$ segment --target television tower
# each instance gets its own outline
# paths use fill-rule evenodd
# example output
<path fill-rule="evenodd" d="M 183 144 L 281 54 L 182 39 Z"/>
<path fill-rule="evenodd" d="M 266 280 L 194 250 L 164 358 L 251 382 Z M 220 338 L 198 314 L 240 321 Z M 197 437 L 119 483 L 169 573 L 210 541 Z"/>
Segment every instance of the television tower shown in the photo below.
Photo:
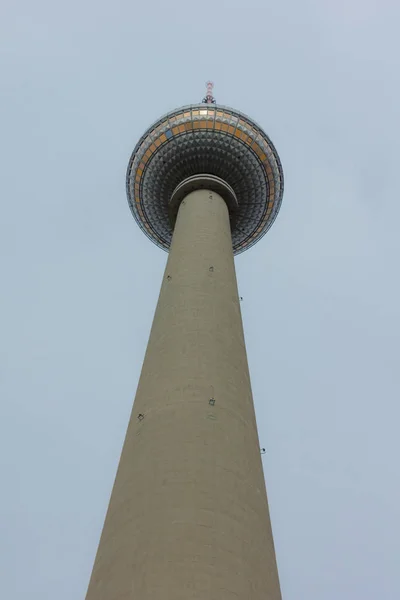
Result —
<path fill-rule="evenodd" d="M 262 465 L 245 345 L 233 255 L 252 247 L 268 230 L 277 216 L 283 196 L 283 174 L 279 157 L 270 139 L 252 119 L 233 109 L 215 103 L 211 82 L 202 103 L 173 110 L 153 124 L 139 140 L 129 162 L 126 183 L 129 206 L 140 228 L 156 244 L 169 252 L 168 259 L 132 412 L 87 593 L 86 600 L 281 600 L 281 596 Z M 260 323 L 268 321 L 268 311 Z"/>

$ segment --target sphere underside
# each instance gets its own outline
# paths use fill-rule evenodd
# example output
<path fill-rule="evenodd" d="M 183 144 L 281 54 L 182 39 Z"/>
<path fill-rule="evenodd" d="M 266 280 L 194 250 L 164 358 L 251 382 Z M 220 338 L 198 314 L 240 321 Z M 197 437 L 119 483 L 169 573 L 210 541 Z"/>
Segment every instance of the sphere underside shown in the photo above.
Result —
<path fill-rule="evenodd" d="M 169 206 L 170 199 L 176 187 L 185 179 L 194 175 L 207 173 L 221 178 L 233 188 L 238 200 L 237 212 L 231 217 L 233 251 L 238 254 L 254 244 L 265 234 L 275 219 L 281 204 L 283 192 L 283 175 L 280 160 L 272 143 L 260 127 L 240 112 L 218 105 L 199 104 L 183 107 L 169 113 L 150 127 L 138 143 L 130 159 L 127 174 L 127 195 L 132 212 L 140 227 L 153 242 L 167 251 L 170 245 L 173 231 Z"/>

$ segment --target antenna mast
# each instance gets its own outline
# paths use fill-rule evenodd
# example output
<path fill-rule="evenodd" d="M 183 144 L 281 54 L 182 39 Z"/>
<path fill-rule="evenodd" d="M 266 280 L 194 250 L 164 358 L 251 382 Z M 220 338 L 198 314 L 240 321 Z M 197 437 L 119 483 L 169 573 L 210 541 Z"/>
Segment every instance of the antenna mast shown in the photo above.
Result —
<path fill-rule="evenodd" d="M 207 82 L 206 83 L 206 87 L 207 89 L 206 96 L 203 98 L 202 103 L 209 104 L 213 104 L 217 103 L 213 95 L 213 91 L 214 83 L 210 81 L 209 81 Z"/>

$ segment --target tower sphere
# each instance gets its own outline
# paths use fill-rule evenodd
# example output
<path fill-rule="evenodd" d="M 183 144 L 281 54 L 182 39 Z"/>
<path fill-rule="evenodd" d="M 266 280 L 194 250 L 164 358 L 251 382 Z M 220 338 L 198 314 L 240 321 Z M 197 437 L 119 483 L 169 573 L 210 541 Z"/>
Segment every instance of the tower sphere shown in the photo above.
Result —
<path fill-rule="evenodd" d="M 236 206 L 230 210 L 233 251 L 237 254 L 252 246 L 268 231 L 275 219 L 280 208 L 283 194 L 283 172 L 279 157 L 271 141 L 259 125 L 239 111 L 218 104 L 202 103 L 182 107 L 168 113 L 153 124 L 140 139 L 133 152 L 129 162 L 126 181 L 128 201 L 133 215 L 140 227 L 151 240 L 163 249 L 168 250 L 172 239 L 175 212 L 171 206 L 171 200 L 177 187 L 184 181 L 196 175 L 213 175 L 223 180 L 232 189 L 237 200 Z"/>

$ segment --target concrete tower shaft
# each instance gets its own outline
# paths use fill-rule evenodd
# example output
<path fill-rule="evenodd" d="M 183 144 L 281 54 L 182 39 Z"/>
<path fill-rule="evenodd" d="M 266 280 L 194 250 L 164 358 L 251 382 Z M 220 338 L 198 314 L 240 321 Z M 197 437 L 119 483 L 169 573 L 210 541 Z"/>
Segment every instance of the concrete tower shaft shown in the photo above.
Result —
<path fill-rule="evenodd" d="M 87 600 L 276 600 L 281 598 L 254 412 L 234 264 L 229 213 L 225 202 L 216 191 L 204 189 L 188 193 L 179 207 L 169 255 L 132 413 L 87 594 Z"/>

